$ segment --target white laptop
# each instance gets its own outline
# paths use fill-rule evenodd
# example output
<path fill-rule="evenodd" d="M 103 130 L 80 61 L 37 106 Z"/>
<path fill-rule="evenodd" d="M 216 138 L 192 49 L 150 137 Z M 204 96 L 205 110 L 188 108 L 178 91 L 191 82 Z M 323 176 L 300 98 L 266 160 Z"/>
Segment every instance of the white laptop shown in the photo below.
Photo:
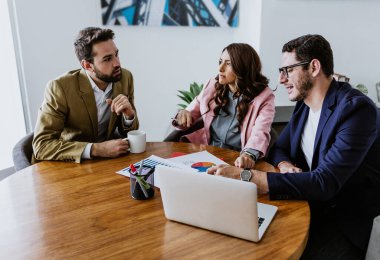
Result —
<path fill-rule="evenodd" d="M 166 218 L 175 221 L 218 232 L 232 236 L 256 242 L 260 240 L 277 211 L 277 207 L 257 202 L 257 189 L 255 184 L 238 180 L 180 169 L 163 166 L 156 166 L 154 179 L 159 182 L 164 209 Z"/>

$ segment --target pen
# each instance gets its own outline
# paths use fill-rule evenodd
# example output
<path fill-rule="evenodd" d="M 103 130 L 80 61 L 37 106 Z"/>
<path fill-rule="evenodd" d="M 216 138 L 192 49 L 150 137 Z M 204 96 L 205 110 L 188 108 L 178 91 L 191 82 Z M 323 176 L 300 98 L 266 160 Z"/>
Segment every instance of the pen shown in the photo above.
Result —
<path fill-rule="evenodd" d="M 141 176 L 139 176 L 135 175 L 135 177 L 140 186 L 140 187 L 143 192 L 145 197 L 148 198 L 149 196 L 146 190 L 146 187 L 145 189 L 143 182 L 142 184 Z"/>
<path fill-rule="evenodd" d="M 143 166 L 144 160 L 145 159 L 143 159 L 140 164 L 139 171 L 138 169 L 138 174 L 141 175 L 142 173 Z"/>
<path fill-rule="evenodd" d="M 178 125 L 179 127 L 179 123 L 177 119 L 175 118 L 171 118 L 173 126 L 177 127 Z"/>

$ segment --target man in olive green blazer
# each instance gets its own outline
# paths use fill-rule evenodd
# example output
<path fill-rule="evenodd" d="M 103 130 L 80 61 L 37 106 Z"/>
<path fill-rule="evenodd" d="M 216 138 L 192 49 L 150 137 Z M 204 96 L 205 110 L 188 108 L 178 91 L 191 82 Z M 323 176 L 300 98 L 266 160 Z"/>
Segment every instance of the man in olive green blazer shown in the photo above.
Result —
<path fill-rule="evenodd" d="M 40 160 L 52 160 L 69 161 L 79 163 L 84 159 L 90 159 L 96 157 L 116 157 L 127 153 L 129 146 L 128 141 L 122 139 L 131 130 L 138 129 L 139 124 L 134 103 L 134 93 L 133 78 L 131 72 L 121 68 L 116 46 L 113 40 L 114 34 L 111 30 L 90 27 L 82 30 L 74 43 L 77 56 L 83 68 L 72 71 L 48 83 L 45 92 L 43 104 L 40 108 L 34 133 L 33 146 L 34 155 L 33 162 Z"/>

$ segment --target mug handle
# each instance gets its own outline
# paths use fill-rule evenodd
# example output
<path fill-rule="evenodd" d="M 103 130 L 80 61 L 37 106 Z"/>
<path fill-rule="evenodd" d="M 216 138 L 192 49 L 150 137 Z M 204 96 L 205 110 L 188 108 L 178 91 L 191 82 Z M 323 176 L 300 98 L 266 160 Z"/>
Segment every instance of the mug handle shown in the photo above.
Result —
<path fill-rule="evenodd" d="M 128 146 L 129 144 L 129 140 L 126 136 L 126 138 L 122 138 L 122 140 L 127 141 L 128 141 Z M 130 151 L 130 147 L 129 145 L 128 151 Z"/>

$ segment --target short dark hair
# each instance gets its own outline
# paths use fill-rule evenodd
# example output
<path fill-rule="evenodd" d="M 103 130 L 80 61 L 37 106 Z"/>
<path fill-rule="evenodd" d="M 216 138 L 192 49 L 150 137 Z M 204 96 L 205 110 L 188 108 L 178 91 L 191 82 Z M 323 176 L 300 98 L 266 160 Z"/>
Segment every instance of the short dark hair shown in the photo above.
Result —
<path fill-rule="evenodd" d="M 75 51 L 77 57 L 80 63 L 83 59 L 92 63 L 93 61 L 93 55 L 92 48 L 94 44 L 105 41 L 114 39 L 114 32 L 110 29 L 104 29 L 97 27 L 88 27 L 83 29 L 79 32 L 77 37 L 74 43 Z"/>
<path fill-rule="evenodd" d="M 285 44 L 282 49 L 282 52 L 291 52 L 295 51 L 296 59 L 300 61 L 310 61 L 317 58 L 321 64 L 322 70 L 326 76 L 331 76 L 334 72 L 333 52 L 329 43 L 323 36 L 315 34 L 313 35 L 309 34 L 297 38 L 290 41 Z M 305 68 L 309 65 L 307 64 Z"/>

